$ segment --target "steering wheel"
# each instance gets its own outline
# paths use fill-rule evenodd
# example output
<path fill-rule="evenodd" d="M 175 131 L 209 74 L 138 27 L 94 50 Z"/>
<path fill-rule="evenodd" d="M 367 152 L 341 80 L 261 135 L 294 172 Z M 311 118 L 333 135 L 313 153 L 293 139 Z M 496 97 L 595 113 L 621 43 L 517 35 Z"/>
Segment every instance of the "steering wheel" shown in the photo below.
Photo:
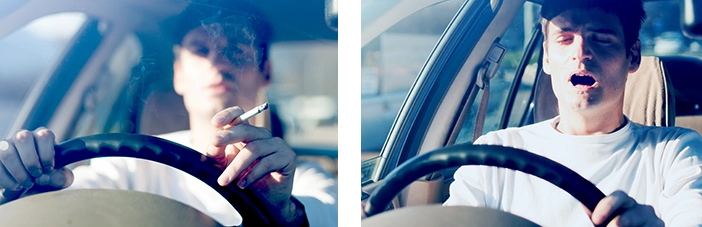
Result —
<path fill-rule="evenodd" d="M 482 165 L 506 168 L 519 171 L 536 176 L 549 182 L 562 189 L 574 197 L 592 212 L 598 203 L 605 195 L 592 183 L 575 172 L 560 164 L 544 157 L 521 149 L 492 145 L 483 145 L 461 144 L 441 148 L 410 159 L 391 172 L 376 188 L 370 195 L 364 208 L 364 212 L 367 218 L 363 220 L 363 226 L 377 226 L 391 223 L 405 226 L 419 224 L 428 219 L 433 220 L 440 220 L 434 215 L 441 215 L 446 218 L 457 220 L 462 225 L 475 221 L 483 221 L 487 219 L 493 220 L 492 226 L 498 226 L 494 223 L 517 223 L 529 226 L 537 226 L 537 225 L 518 216 L 497 210 L 488 211 L 484 208 L 480 209 L 455 206 L 451 207 L 418 208 L 410 207 L 374 216 L 384 211 L 393 198 L 403 189 L 415 180 L 430 173 L 447 168 L 468 165 Z M 466 214 L 468 210 L 480 213 L 472 216 Z M 399 215 L 390 214 L 399 211 L 403 212 L 402 218 L 398 219 Z M 621 214 L 625 210 L 617 210 L 611 217 Z M 605 222 L 604 226 L 610 222 L 612 217 Z M 477 217 L 481 220 L 467 218 L 467 217 Z M 445 215 L 452 212 L 455 214 L 451 216 Z M 432 214 L 432 218 L 427 218 L 428 214 Z M 461 209 L 460 213 L 455 211 Z M 455 217 L 456 213 L 461 215 Z"/>
<path fill-rule="evenodd" d="M 164 164 L 178 169 L 196 177 L 214 189 L 232 205 L 243 217 L 242 226 L 270 226 L 275 217 L 267 210 L 268 204 L 255 191 L 248 189 L 240 189 L 233 184 L 226 186 L 218 186 L 217 179 L 222 171 L 215 160 L 185 146 L 157 137 L 137 134 L 109 133 L 76 138 L 66 141 L 55 146 L 55 168 L 61 168 L 72 163 L 93 158 L 106 157 L 129 157 L 149 160 Z M 25 197 L 0 206 L 0 222 L 13 224 L 11 226 L 26 222 L 22 220 L 31 217 L 46 218 L 37 215 L 37 213 L 49 213 L 64 209 L 84 209 L 76 212 L 94 212 L 90 207 L 79 208 L 81 200 L 90 200 L 87 198 L 118 198 L 116 202 L 121 203 L 128 197 L 138 197 L 135 201 L 139 204 L 117 209 L 134 210 L 140 205 L 150 206 L 154 203 L 165 204 L 169 206 L 188 206 L 174 201 L 170 203 L 163 202 L 164 198 L 147 198 L 149 202 L 143 202 L 145 197 L 154 196 L 143 193 L 112 190 L 92 190 L 67 190 L 47 193 Z M 61 201 L 60 207 L 53 207 L 37 206 L 36 203 L 52 199 Z M 192 213 L 183 215 L 171 214 L 169 218 L 173 218 L 177 221 L 185 217 L 192 217 Z M 31 215 L 21 215 L 17 218 L 18 208 Z M 195 209 L 189 208 L 178 208 L 190 212 Z M 65 219 L 54 223 L 67 223 Z M 132 217 L 118 217 L 118 219 L 129 219 Z M 69 225 L 78 220 L 68 220 Z M 206 217 L 205 223 L 212 223 Z M 79 205 L 64 204 L 74 202 Z M 101 225 L 111 223 L 103 221 Z M 42 198 L 34 197 L 46 196 Z"/>

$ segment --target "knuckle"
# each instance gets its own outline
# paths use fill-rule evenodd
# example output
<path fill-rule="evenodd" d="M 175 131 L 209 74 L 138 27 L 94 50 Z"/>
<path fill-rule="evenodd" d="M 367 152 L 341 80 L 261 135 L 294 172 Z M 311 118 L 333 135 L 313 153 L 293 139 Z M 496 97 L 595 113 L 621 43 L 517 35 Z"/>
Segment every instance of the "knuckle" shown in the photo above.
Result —
<path fill-rule="evenodd" d="M 52 131 L 45 128 L 41 128 L 36 130 L 35 134 L 37 140 L 48 141 L 53 141 L 55 137 L 54 133 Z"/>
<path fill-rule="evenodd" d="M 245 144 L 244 150 L 245 149 L 252 153 L 260 153 L 262 149 L 262 144 L 259 142 L 261 141 L 253 141 Z"/>
<path fill-rule="evenodd" d="M 258 164 L 262 170 L 268 170 L 272 169 L 273 165 L 272 161 L 269 159 L 261 159 Z"/>
<path fill-rule="evenodd" d="M 13 144 L 8 142 L 9 146 L 8 149 L 0 149 L 0 160 L 5 161 L 6 161 L 12 158 L 13 153 L 15 149 L 9 149 L 15 146 Z"/>
<path fill-rule="evenodd" d="M 23 143 L 29 140 L 32 135 L 29 131 L 25 130 L 21 130 L 20 132 L 16 133 L 16 134 L 13 138 L 14 142 L 19 143 Z"/>

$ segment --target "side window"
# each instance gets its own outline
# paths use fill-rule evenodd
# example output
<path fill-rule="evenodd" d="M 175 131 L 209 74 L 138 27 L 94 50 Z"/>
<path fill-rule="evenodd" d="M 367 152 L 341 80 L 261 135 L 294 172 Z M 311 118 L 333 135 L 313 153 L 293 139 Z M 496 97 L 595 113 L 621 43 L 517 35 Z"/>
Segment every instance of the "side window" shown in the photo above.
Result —
<path fill-rule="evenodd" d="M 129 121 L 128 116 L 118 117 L 114 115 L 127 114 L 125 111 L 114 111 L 122 109 L 118 106 L 128 106 L 129 97 L 120 97 L 121 93 L 125 88 L 127 83 L 132 75 L 132 69 L 140 60 L 142 53 L 142 47 L 140 41 L 135 35 L 130 33 L 124 37 L 119 45 L 112 54 L 110 58 L 102 68 L 98 78 L 83 96 L 82 104 L 77 123 L 69 138 L 108 132 L 132 132 L 135 126 L 133 122 Z"/>
<path fill-rule="evenodd" d="M 421 9 L 415 12 L 398 6 L 391 6 L 397 11 L 380 16 L 376 15 L 378 9 L 371 7 L 362 8 L 362 28 L 373 28 L 384 25 L 389 27 L 381 33 L 362 44 L 361 106 L 361 147 L 362 151 L 371 153 L 369 157 L 380 151 L 409 90 L 433 49 L 449 23 L 463 3 L 463 1 L 451 0 L 437 3 Z M 393 1 L 367 3 L 379 5 Z M 386 23 L 395 23 L 390 25 Z"/>
<path fill-rule="evenodd" d="M 88 16 L 83 13 L 72 12 L 68 13 L 61 13 L 45 16 L 37 19 L 8 35 L 0 39 L 0 104 L 2 108 L 0 112 L 0 132 L 7 135 L 10 126 L 31 90 L 36 86 L 43 86 L 41 78 L 49 73 L 58 62 L 73 38 L 85 22 Z"/>
<path fill-rule="evenodd" d="M 487 132 L 493 131 L 501 128 L 501 124 L 508 105 L 507 100 L 512 86 L 516 76 L 521 76 L 522 82 L 518 88 L 518 95 L 514 101 L 514 105 L 511 113 L 517 114 L 520 121 L 523 113 L 528 106 L 530 95 L 532 89 L 539 58 L 532 56 L 523 75 L 517 75 L 519 66 L 525 59 L 523 57 L 532 35 L 534 27 L 540 26 L 538 20 L 539 18 L 540 6 L 530 2 L 526 2 L 519 14 L 517 14 L 500 40 L 500 44 L 507 48 L 507 52 L 499 66 L 496 74 L 490 81 L 490 91 L 488 104 L 483 129 L 483 134 Z M 483 90 L 480 90 L 473 103 L 457 137 L 455 143 L 473 143 L 473 132 L 477 114 L 483 94 Z M 510 127 L 515 120 L 511 119 L 513 115 L 504 118 L 509 122 Z"/>

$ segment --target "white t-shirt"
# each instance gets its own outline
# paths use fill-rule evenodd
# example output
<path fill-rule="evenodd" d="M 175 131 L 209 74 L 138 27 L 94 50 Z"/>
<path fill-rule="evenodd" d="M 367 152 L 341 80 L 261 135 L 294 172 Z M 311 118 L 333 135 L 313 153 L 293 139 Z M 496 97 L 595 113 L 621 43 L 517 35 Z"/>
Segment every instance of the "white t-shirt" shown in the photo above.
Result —
<path fill-rule="evenodd" d="M 523 149 L 555 161 L 573 170 L 596 185 L 606 196 L 617 190 L 622 190 L 641 204 L 653 205 L 656 214 L 669 226 L 702 226 L 702 137 L 695 131 L 677 127 L 664 128 L 643 126 L 629 121 L 623 128 L 610 134 L 586 136 L 565 135 L 555 130 L 553 126 L 554 119 L 519 128 L 511 128 L 489 133 L 479 138 L 475 144 L 501 145 Z M 512 213 L 526 218 L 542 226 L 592 226 L 583 206 L 569 194 L 544 180 L 521 172 L 501 168 L 481 166 L 462 166 L 454 174 L 455 181 L 450 185 L 450 197 L 443 205 L 464 205 L 488 207 Z"/>
<path fill-rule="evenodd" d="M 75 182 L 68 188 L 102 188 L 132 190 L 157 194 L 170 198 L 188 205 L 208 215 L 221 224 L 229 226 L 241 224 L 241 217 L 232 206 L 213 189 L 193 176 L 174 168 L 158 163 L 142 159 L 109 157 L 92 159 L 90 166 L 80 166 L 73 170 L 75 177 Z M 310 226 L 337 226 L 338 218 L 337 191 L 337 183 L 335 179 L 323 170 L 319 164 L 310 162 L 298 162 L 295 174 L 292 193 L 304 206 Z M 158 136 L 191 147 L 189 131 L 181 131 Z"/>

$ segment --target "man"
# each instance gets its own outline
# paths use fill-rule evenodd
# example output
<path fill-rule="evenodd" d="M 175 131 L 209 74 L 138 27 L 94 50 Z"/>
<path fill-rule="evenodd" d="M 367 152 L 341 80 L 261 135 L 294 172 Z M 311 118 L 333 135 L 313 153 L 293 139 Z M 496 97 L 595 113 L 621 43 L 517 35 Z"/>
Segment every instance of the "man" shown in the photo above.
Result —
<path fill-rule="evenodd" d="M 174 90 L 183 97 L 185 106 L 189 113 L 190 130 L 166 134 L 160 136 L 183 144 L 214 158 L 225 168 L 218 180 L 219 185 L 235 184 L 241 188 L 252 187 L 273 205 L 270 212 L 278 216 L 276 225 L 301 226 L 308 222 L 310 226 L 337 226 L 336 181 L 330 177 L 318 166 L 305 163 L 298 165 L 295 153 L 282 139 L 265 128 L 253 126 L 261 123 L 255 118 L 241 124 L 235 124 L 228 130 L 221 129 L 246 111 L 262 103 L 257 94 L 269 83 L 270 65 L 267 54 L 270 37 L 270 25 L 252 8 L 236 4 L 236 11 L 206 6 L 199 6 L 186 10 L 184 19 L 180 26 L 185 28 L 181 43 L 175 50 L 176 59 L 174 63 Z M 32 132 L 24 130 L 15 135 L 0 152 L 0 187 L 9 190 L 18 190 L 31 187 L 35 184 L 52 186 L 58 188 L 113 188 L 135 190 L 155 193 L 186 203 L 207 214 L 223 225 L 239 225 L 242 218 L 219 194 L 195 178 L 170 167 L 143 160 L 124 158 L 94 159 L 90 166 L 80 166 L 73 171 L 66 169 L 52 170 L 54 136 L 50 130 L 41 128 Z"/>
<path fill-rule="evenodd" d="M 499 145 L 520 148 L 552 159 L 572 169 L 593 183 L 608 196 L 600 201 L 590 215 L 572 196 L 543 180 L 517 171 L 489 167 L 465 166 L 456 171 L 446 205 L 464 205 L 485 206 L 510 212 L 545 226 L 589 226 L 602 224 L 619 208 L 626 210 L 611 221 L 609 226 L 702 226 L 702 137 L 692 130 L 674 127 L 667 128 L 642 126 L 631 122 L 623 113 L 624 88 L 628 73 L 637 71 L 641 58 L 641 44 L 637 36 L 645 15 L 641 0 L 583 0 L 573 1 L 545 0 L 542 9 L 542 25 L 544 37 L 543 69 L 551 78 L 554 92 L 557 98 L 560 115 L 553 119 L 520 128 L 513 128 L 487 133 L 474 143 Z"/>

